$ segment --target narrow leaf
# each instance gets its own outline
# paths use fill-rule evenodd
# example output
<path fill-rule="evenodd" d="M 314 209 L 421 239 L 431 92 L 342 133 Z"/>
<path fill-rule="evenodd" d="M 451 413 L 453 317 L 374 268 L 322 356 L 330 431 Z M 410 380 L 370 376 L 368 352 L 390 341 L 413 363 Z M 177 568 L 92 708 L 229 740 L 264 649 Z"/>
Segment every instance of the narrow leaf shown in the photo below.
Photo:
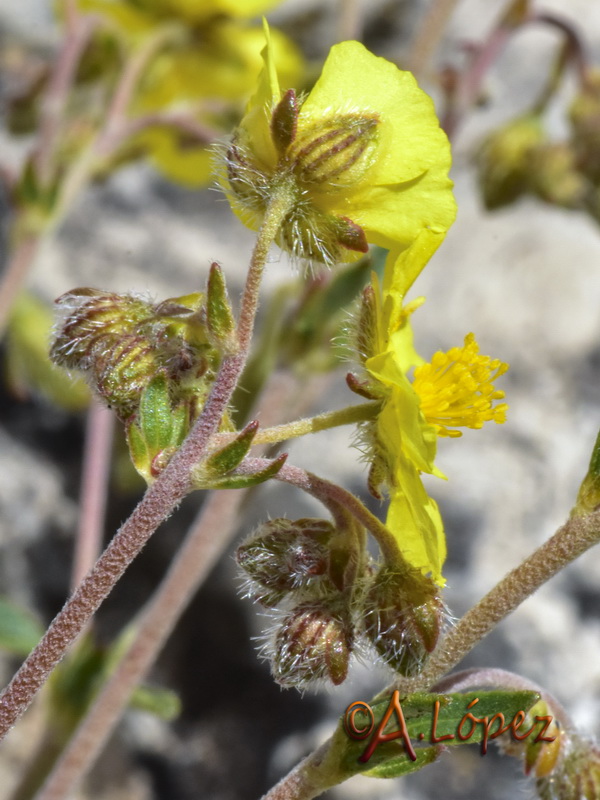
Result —
<path fill-rule="evenodd" d="M 216 345 L 231 347 L 233 336 L 235 330 L 235 321 L 228 297 L 224 273 L 215 261 L 211 266 L 208 279 L 206 303 L 207 324 L 210 333 L 215 340 Z"/>
<path fill-rule="evenodd" d="M 219 489 L 237 489 L 248 488 L 259 484 L 275 476 L 284 464 L 287 458 L 287 454 L 283 454 L 271 461 L 269 466 L 264 469 L 248 475 L 229 475 L 211 482 L 204 488 Z"/>
<path fill-rule="evenodd" d="M 174 719 L 181 713 L 181 700 L 175 692 L 169 689 L 145 685 L 141 685 L 135 689 L 130 699 L 129 705 L 133 708 L 151 713 L 160 718 L 169 721 Z"/>
<path fill-rule="evenodd" d="M 203 466 L 203 471 L 209 476 L 220 477 L 225 475 L 235 469 L 242 461 L 246 456 L 251 448 L 252 442 L 258 430 L 259 425 L 258 421 L 253 421 L 248 424 L 232 442 L 209 457 Z"/>

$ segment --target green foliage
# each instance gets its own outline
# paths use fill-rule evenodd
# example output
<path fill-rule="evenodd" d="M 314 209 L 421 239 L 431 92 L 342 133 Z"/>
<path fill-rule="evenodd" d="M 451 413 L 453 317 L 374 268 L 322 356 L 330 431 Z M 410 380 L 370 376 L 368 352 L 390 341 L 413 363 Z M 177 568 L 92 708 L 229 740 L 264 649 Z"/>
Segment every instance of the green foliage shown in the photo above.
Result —
<path fill-rule="evenodd" d="M 17 656 L 27 656 L 43 636 L 44 629 L 31 612 L 16 605 L 5 598 L 0 597 L 0 649 Z"/>

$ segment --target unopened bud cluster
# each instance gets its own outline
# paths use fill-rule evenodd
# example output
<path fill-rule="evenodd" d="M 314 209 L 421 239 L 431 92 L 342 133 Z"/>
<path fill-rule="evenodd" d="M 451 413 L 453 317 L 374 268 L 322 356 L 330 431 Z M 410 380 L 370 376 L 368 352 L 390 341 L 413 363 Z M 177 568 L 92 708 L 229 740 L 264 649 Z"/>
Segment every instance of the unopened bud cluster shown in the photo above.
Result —
<path fill-rule="evenodd" d="M 59 318 L 50 352 L 51 359 L 58 365 L 82 372 L 93 389 L 124 423 L 131 455 L 136 468 L 148 482 L 152 482 L 164 468 L 187 434 L 203 406 L 223 355 L 234 347 L 233 322 L 227 300 L 225 287 L 218 265 L 213 265 L 206 294 L 197 293 L 153 303 L 136 296 L 83 288 L 70 291 L 57 300 Z"/>
<path fill-rule="evenodd" d="M 258 226 L 273 195 L 278 192 L 288 193 L 290 209 L 281 227 L 278 243 L 296 257 L 318 261 L 330 265 L 338 261 L 351 260 L 351 253 L 365 253 L 368 249 L 365 233 L 359 225 L 350 218 L 327 212 L 328 198 L 346 193 L 362 180 L 373 162 L 379 120 L 375 114 L 357 111 L 327 116 L 315 122 L 301 120 L 302 99 L 289 89 L 272 111 L 267 147 L 268 160 L 259 156 L 248 142 L 248 133 L 243 126 L 237 130 L 224 156 L 222 183 L 232 203 L 242 218 L 254 227 Z"/>
<path fill-rule="evenodd" d="M 325 519 L 275 519 L 260 527 L 252 537 L 238 548 L 237 561 L 245 574 L 247 594 L 278 613 L 277 625 L 265 648 L 275 679 L 283 686 L 304 686 L 327 679 L 336 685 L 345 680 L 352 654 L 373 646 L 386 663 L 403 676 L 416 673 L 437 643 L 444 617 L 444 609 L 433 581 L 405 565 L 395 568 L 385 565 L 378 568 L 364 549 L 363 537 L 355 537 L 351 521 L 348 530 L 342 531 Z"/>
<path fill-rule="evenodd" d="M 482 145 L 478 157 L 479 178 L 483 199 L 487 208 L 494 209 L 511 203 L 526 194 L 532 194 L 548 203 L 566 208 L 585 210 L 600 222 L 600 70 L 588 70 L 585 83 L 581 86 L 570 107 L 568 117 L 568 138 L 558 141 L 550 139 L 538 112 L 515 119 L 490 135 Z"/>

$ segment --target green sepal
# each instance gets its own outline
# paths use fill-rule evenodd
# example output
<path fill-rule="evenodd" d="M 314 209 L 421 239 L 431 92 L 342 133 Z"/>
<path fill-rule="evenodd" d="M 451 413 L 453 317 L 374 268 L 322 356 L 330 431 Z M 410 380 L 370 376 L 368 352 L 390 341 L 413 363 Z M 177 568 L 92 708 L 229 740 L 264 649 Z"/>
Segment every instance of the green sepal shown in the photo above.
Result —
<path fill-rule="evenodd" d="M 209 336 L 213 346 L 226 352 L 235 352 L 237 345 L 235 333 L 236 327 L 231 305 L 229 301 L 224 274 L 217 262 L 213 262 L 210 269 L 207 286 L 206 305 L 206 319 Z"/>
<path fill-rule="evenodd" d="M 31 612 L 11 602 L 4 597 L 0 597 L 0 650 L 19 656 L 27 656 L 37 644 L 44 634 L 44 629 Z"/>
<path fill-rule="evenodd" d="M 151 381 L 141 394 L 139 408 L 136 414 L 128 422 L 126 426 L 127 441 L 134 467 L 150 484 L 164 468 L 170 457 L 184 440 L 189 428 L 189 414 L 187 406 L 182 402 L 173 408 L 167 380 L 162 374 Z"/>
<path fill-rule="evenodd" d="M 181 712 L 182 705 L 179 696 L 172 690 L 160 687 L 145 685 L 141 685 L 136 688 L 131 696 L 128 707 L 148 712 L 166 721 L 170 721 L 178 717 Z"/>
<path fill-rule="evenodd" d="M 251 447 L 259 426 L 258 421 L 251 421 L 232 442 L 216 452 L 206 459 L 202 466 L 202 472 L 209 478 L 213 476 L 217 478 L 224 476 L 238 467 L 248 453 Z"/>
<path fill-rule="evenodd" d="M 587 473 L 580 486 L 575 506 L 571 512 L 571 517 L 584 516 L 594 511 L 600 504 L 600 431 L 596 439 L 592 453 Z"/>
<path fill-rule="evenodd" d="M 283 96 L 279 103 L 273 109 L 270 126 L 271 130 L 272 138 L 280 154 L 283 155 L 294 140 L 296 135 L 299 107 L 298 99 L 293 89 L 289 89 Z"/>
<path fill-rule="evenodd" d="M 199 479 L 194 477 L 192 481 L 194 488 L 203 489 L 242 489 L 249 488 L 264 482 L 277 474 L 284 464 L 287 458 L 287 454 L 283 454 L 270 462 L 268 467 L 251 474 L 241 475 L 230 475 L 212 480 L 204 475 Z"/>

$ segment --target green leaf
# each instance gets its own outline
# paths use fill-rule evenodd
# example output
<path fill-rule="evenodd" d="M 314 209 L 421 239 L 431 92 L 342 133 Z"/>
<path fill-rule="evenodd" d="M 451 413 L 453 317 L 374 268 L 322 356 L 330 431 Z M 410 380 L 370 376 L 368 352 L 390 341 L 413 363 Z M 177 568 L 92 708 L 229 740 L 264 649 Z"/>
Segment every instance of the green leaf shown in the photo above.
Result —
<path fill-rule="evenodd" d="M 145 685 L 141 685 L 135 689 L 130 699 L 129 706 L 135 709 L 145 711 L 167 721 L 175 719 L 181 713 L 181 702 L 179 697 L 174 691 L 165 688 Z"/>
<path fill-rule="evenodd" d="M 416 761 L 409 760 L 405 752 L 397 757 L 389 757 L 380 764 L 371 769 L 362 772 L 362 774 L 371 777 L 383 779 L 400 777 L 415 772 L 432 763 L 440 756 L 442 751 L 439 748 L 433 747 L 417 750 L 417 757 Z"/>
<path fill-rule="evenodd" d="M 224 273 L 215 261 L 211 266 L 208 280 L 206 302 L 206 319 L 209 332 L 214 340 L 215 346 L 229 350 L 235 345 L 235 321 L 228 297 Z"/>
<path fill-rule="evenodd" d="M 19 656 L 27 656 L 43 636 L 44 629 L 29 611 L 10 602 L 5 598 L 0 598 L 0 649 Z"/>
<path fill-rule="evenodd" d="M 152 380 L 141 394 L 139 410 L 138 423 L 141 433 L 150 453 L 156 453 L 171 445 L 173 410 L 171 406 L 169 390 L 165 377 L 161 375 Z"/>
<path fill-rule="evenodd" d="M 199 480 L 194 476 L 193 485 L 197 488 L 224 489 L 240 489 L 249 488 L 259 484 L 275 476 L 279 471 L 287 459 L 287 454 L 283 454 L 270 462 L 269 466 L 254 473 L 243 475 L 230 475 L 212 480 L 204 478 Z"/>
<path fill-rule="evenodd" d="M 346 778 L 359 773 L 376 777 L 396 777 L 413 772 L 434 761 L 445 746 L 480 743 L 485 739 L 491 740 L 502 719 L 496 715 L 503 714 L 503 728 L 522 712 L 523 717 L 539 698 L 538 693 L 526 691 L 498 691 L 444 694 L 417 693 L 398 699 L 406 729 L 407 740 L 402 736 L 389 741 L 380 741 L 372 749 L 380 725 L 390 709 L 393 697 L 377 697 L 369 705 L 373 717 L 362 716 L 359 728 L 372 721 L 372 726 L 366 737 L 358 739 L 352 738 L 346 729 L 348 713 L 342 719 L 334 735 L 328 759 L 332 760 L 338 773 Z M 388 735 L 401 731 L 401 722 L 395 705 L 381 734 Z M 470 713 L 477 721 L 474 725 L 469 718 Z M 458 738 L 459 729 L 465 738 Z M 416 759 L 411 759 L 411 750 Z"/>
<path fill-rule="evenodd" d="M 597 436 L 593 449 L 587 473 L 581 484 L 578 494 L 576 504 L 571 513 L 571 516 L 583 516 L 592 512 L 600 505 L 600 432 Z"/>
<path fill-rule="evenodd" d="M 207 476 L 222 477 L 236 468 L 246 456 L 251 448 L 252 442 L 258 430 L 259 424 L 257 421 L 252 421 L 245 427 L 233 441 L 213 454 L 207 459 L 202 468 Z"/>

